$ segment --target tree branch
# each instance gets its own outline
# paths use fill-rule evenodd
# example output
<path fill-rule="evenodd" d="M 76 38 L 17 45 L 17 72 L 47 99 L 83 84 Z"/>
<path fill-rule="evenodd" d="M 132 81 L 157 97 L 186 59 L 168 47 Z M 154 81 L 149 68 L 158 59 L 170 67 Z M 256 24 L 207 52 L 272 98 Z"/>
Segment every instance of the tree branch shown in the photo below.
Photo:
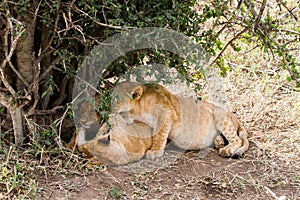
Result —
<path fill-rule="evenodd" d="M 118 29 L 122 30 L 126 30 L 130 28 L 135 28 L 133 27 L 127 27 L 125 28 L 121 26 L 116 26 L 108 24 L 102 23 L 96 20 L 92 17 L 86 13 L 75 6 L 74 6 L 76 11 L 91 19 L 92 20 L 97 24 L 101 26 L 107 27 L 110 28 Z"/>
<path fill-rule="evenodd" d="M 7 95 L 0 91 L 0 104 L 7 108 L 11 107 L 10 106 L 10 99 Z"/>
<path fill-rule="evenodd" d="M 254 29 L 257 29 L 258 25 L 261 20 L 262 15 L 266 5 L 267 0 L 263 0 L 261 8 L 258 15 L 257 14 L 254 26 Z"/>
<path fill-rule="evenodd" d="M 244 28 L 243 30 L 238 33 L 229 41 L 228 42 L 217 56 L 209 65 L 211 65 L 217 61 L 221 56 L 223 53 L 227 48 L 234 40 L 238 39 L 239 36 L 243 34 L 243 33 L 247 31 L 247 28 Z"/>
<path fill-rule="evenodd" d="M 56 110 L 62 109 L 65 107 L 63 106 L 57 106 L 53 108 L 48 110 L 36 110 L 31 114 L 27 116 L 34 115 L 49 115 L 54 114 L 58 111 Z"/>

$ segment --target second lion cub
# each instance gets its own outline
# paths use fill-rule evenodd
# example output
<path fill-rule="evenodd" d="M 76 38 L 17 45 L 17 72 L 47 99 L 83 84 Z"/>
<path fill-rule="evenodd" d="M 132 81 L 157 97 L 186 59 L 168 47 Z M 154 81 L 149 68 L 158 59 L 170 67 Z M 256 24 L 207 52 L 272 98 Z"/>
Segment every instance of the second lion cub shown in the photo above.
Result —
<path fill-rule="evenodd" d="M 215 140 L 215 145 L 219 150 L 219 154 L 225 157 L 239 157 L 248 149 L 249 145 L 246 132 L 233 114 L 221 107 L 206 101 L 195 102 L 193 99 L 177 97 L 171 93 L 161 85 L 153 83 L 145 84 L 141 84 L 133 82 L 121 82 L 116 86 L 113 94 L 112 105 L 113 111 L 119 113 L 127 118 L 128 123 L 135 121 L 144 122 L 154 129 L 152 136 L 153 140 L 152 145 L 146 152 L 146 157 L 152 159 L 163 155 L 165 146 L 168 138 L 174 141 L 177 146 L 184 149 L 199 149 L 199 144 L 207 142 L 204 140 Z M 220 131 L 229 144 L 226 146 L 223 138 L 219 133 Z"/>

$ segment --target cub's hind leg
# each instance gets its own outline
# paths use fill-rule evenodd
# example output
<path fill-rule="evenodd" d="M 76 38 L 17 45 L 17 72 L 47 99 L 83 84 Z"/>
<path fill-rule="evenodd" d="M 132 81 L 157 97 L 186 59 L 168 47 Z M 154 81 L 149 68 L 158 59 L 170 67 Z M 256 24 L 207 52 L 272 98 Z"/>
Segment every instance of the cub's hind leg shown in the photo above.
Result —
<path fill-rule="evenodd" d="M 236 153 L 243 145 L 243 141 L 238 135 L 239 124 L 237 120 L 233 114 L 226 111 L 225 109 L 221 108 L 217 108 L 214 112 L 216 122 L 216 126 L 219 131 L 221 132 L 228 142 L 228 145 L 224 146 L 219 149 L 219 153 L 221 156 L 228 157 L 238 157 L 241 156 L 236 154 Z M 216 139 L 221 139 L 217 137 Z"/>
<path fill-rule="evenodd" d="M 226 146 L 226 143 L 224 137 L 222 135 L 218 135 L 215 139 L 214 142 L 214 146 L 216 149 L 220 149 Z"/>

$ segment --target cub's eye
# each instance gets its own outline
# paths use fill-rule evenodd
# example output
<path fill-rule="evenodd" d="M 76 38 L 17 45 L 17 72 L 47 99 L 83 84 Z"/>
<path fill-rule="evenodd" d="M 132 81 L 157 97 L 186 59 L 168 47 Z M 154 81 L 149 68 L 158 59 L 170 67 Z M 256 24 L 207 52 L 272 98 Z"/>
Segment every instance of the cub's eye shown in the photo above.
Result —
<path fill-rule="evenodd" d="M 111 130 L 111 128 L 108 128 L 105 133 L 105 134 L 109 134 Z M 109 136 L 110 138 L 110 135 Z"/>

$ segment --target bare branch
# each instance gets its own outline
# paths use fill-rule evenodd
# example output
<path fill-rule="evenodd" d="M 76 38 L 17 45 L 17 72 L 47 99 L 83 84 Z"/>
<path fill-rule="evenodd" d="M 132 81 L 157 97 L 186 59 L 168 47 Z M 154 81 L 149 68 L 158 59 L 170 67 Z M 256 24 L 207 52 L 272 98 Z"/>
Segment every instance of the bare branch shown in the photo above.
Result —
<path fill-rule="evenodd" d="M 282 0 L 277 0 L 277 3 L 281 5 L 287 10 L 289 14 L 293 16 L 296 21 L 298 21 L 298 19 L 294 14 L 293 12 L 295 11 L 295 8 L 297 8 L 298 11 L 298 8 L 296 7 L 292 9 L 291 10 L 285 5 L 287 4 L 281 1 Z"/>
<path fill-rule="evenodd" d="M 46 77 L 51 71 L 53 69 L 54 69 L 56 64 L 59 63 L 59 62 L 61 59 L 62 58 L 58 57 L 52 62 L 52 64 L 43 72 L 44 73 L 39 76 L 39 81 L 40 81 Z"/>
<path fill-rule="evenodd" d="M 65 107 L 63 106 L 57 106 L 53 108 L 48 110 L 35 110 L 32 114 L 28 115 L 27 116 L 27 117 L 31 115 L 49 115 L 54 114 L 58 111 L 56 110 L 62 109 Z"/>
<path fill-rule="evenodd" d="M 285 32 L 293 34 L 300 36 L 300 32 L 295 31 L 286 29 L 279 29 L 280 32 Z"/>
<path fill-rule="evenodd" d="M 9 96 L 5 95 L 4 93 L 0 91 L 0 104 L 6 107 L 7 108 L 9 108 L 10 107 Z"/>
<path fill-rule="evenodd" d="M 14 66 L 9 59 L 8 63 L 10 67 L 13 71 L 24 84 L 26 87 L 29 87 L 29 84 L 25 79 L 20 73 Z"/>
<path fill-rule="evenodd" d="M 76 11 L 91 19 L 92 20 L 97 24 L 105 27 L 112 28 L 116 29 L 125 30 L 132 28 L 136 28 L 134 27 L 125 27 L 127 28 L 120 26 L 116 26 L 108 24 L 105 24 L 100 22 L 96 20 L 85 12 L 81 10 L 75 6 L 74 6 Z"/>
<path fill-rule="evenodd" d="M 258 25 L 261 20 L 263 12 L 265 8 L 267 0 L 263 0 L 261 8 L 258 15 L 257 14 L 256 19 L 254 25 L 254 29 L 257 29 Z"/>

